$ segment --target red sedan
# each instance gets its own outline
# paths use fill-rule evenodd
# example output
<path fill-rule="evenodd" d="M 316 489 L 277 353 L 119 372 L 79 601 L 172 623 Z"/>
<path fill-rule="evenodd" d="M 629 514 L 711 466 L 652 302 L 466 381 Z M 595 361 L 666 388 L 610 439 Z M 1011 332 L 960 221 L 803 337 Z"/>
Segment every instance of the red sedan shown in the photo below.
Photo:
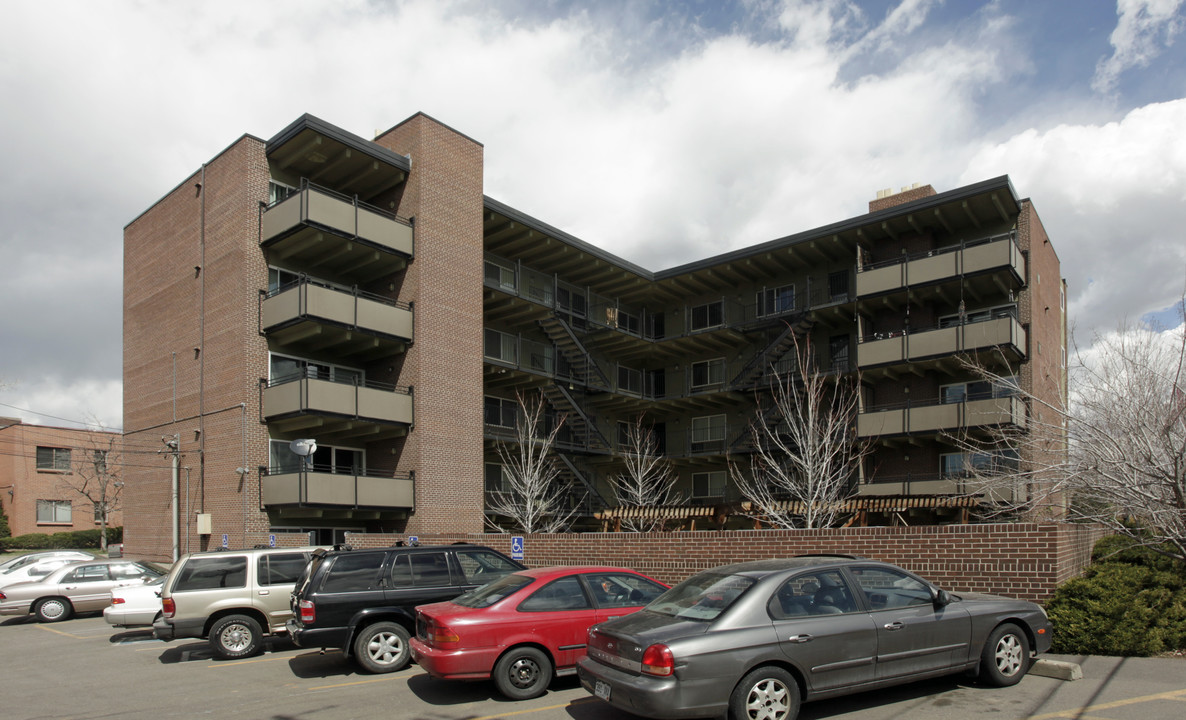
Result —
<path fill-rule="evenodd" d="M 626 568 L 589 566 L 536 568 L 512 573 L 447 602 L 424 605 L 417 608 L 417 633 L 411 641 L 412 656 L 429 675 L 445 679 L 480 680 L 492 677 L 501 693 L 512 699 L 525 699 L 543 695 L 554 675 L 574 675 L 576 662 L 584 656 L 588 628 L 599 622 L 635 612 L 666 590 L 668 586 Z"/>

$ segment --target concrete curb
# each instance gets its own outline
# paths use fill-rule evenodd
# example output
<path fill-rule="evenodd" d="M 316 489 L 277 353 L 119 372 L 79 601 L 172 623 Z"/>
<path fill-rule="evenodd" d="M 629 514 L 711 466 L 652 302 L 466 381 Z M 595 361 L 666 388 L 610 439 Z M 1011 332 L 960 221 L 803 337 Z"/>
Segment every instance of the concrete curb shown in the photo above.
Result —
<path fill-rule="evenodd" d="M 1079 680 L 1083 678 L 1083 673 L 1080 665 L 1076 663 L 1046 659 L 1038 659 L 1029 670 L 1029 674 L 1069 681 Z"/>

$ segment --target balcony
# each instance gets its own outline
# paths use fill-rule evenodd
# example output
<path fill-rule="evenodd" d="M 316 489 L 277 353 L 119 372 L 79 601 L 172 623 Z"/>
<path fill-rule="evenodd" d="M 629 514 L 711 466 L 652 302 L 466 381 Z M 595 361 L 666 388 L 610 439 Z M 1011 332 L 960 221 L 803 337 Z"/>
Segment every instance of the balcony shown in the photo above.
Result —
<path fill-rule="evenodd" d="M 260 508 L 284 506 L 315 506 L 364 509 L 414 508 L 414 481 L 410 473 L 384 477 L 320 472 L 315 469 L 310 471 L 294 471 L 286 472 L 273 470 L 260 477 Z"/>
<path fill-rule="evenodd" d="M 412 225 L 388 212 L 303 181 L 301 188 L 286 198 L 264 209 L 261 219 L 260 244 L 267 251 L 269 262 L 304 269 L 323 276 L 350 277 L 364 281 L 387 275 L 402 269 L 413 255 L 414 235 Z"/>
<path fill-rule="evenodd" d="M 1026 427 L 1026 408 L 1020 397 L 1013 396 L 975 400 L 957 403 L 916 406 L 907 406 L 862 413 L 858 415 L 857 430 L 859 437 L 867 438 L 891 435 L 919 433 L 931 433 L 943 430 L 1010 424 L 1022 427 Z"/>
<path fill-rule="evenodd" d="M 311 377 L 292 376 L 275 379 L 261 386 L 261 403 L 262 419 L 268 423 L 270 433 L 304 433 L 323 442 L 364 439 L 370 441 L 402 436 L 413 423 L 413 401 L 411 389 L 376 383 L 349 384 Z"/>
<path fill-rule="evenodd" d="M 914 286 L 930 284 L 986 272 L 1010 269 L 1019 283 L 1026 275 L 1026 260 L 1015 241 L 1013 233 L 1006 233 L 950 247 L 936 249 L 865 267 L 856 276 L 857 296 L 864 297 L 891 292 Z"/>
<path fill-rule="evenodd" d="M 260 330 L 268 335 L 270 343 L 301 354 L 308 354 L 330 349 L 339 357 L 367 359 L 402 352 L 413 339 L 413 315 L 411 305 L 354 289 L 344 289 L 303 277 L 297 281 L 281 287 L 261 298 L 260 313 Z"/>
<path fill-rule="evenodd" d="M 857 349 L 858 366 L 865 367 L 913 361 L 965 352 L 973 352 L 997 347 L 1005 351 L 1012 360 L 1024 359 L 1026 352 L 1026 331 L 1017 320 L 1010 315 L 987 320 L 901 333 L 877 334 L 862 338 Z"/>

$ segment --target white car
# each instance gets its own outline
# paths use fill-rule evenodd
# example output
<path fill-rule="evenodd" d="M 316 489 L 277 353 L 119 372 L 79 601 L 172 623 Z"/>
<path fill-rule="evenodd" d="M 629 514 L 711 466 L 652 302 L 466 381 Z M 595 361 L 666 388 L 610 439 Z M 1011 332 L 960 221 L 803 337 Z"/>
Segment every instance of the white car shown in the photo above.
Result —
<path fill-rule="evenodd" d="M 76 552 L 66 556 L 56 556 L 44 557 L 17 567 L 10 568 L 0 575 L 0 589 L 18 583 L 42 580 L 55 570 L 65 565 L 85 560 L 94 560 L 94 555 Z"/>
<path fill-rule="evenodd" d="M 143 585 L 117 588 L 111 591 L 111 604 L 103 610 L 104 619 L 113 626 L 120 627 L 151 626 L 162 613 L 162 604 L 160 593 L 165 575 Z"/>
<path fill-rule="evenodd" d="M 0 563 L 0 574 L 2 574 L 36 561 L 52 557 L 73 557 L 80 560 L 89 559 L 93 556 L 80 551 L 70 550 L 49 550 L 16 555 Z"/>

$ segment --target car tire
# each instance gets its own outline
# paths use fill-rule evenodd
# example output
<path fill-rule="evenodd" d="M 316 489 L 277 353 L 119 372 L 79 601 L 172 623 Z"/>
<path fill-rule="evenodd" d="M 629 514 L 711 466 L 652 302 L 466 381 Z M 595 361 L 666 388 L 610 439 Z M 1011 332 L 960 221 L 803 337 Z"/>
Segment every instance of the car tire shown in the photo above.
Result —
<path fill-rule="evenodd" d="M 35 605 L 33 611 L 40 622 L 56 622 L 68 619 L 73 615 L 73 607 L 68 599 L 60 597 L 52 597 L 39 600 Z"/>
<path fill-rule="evenodd" d="M 1006 687 L 1018 684 L 1029 668 L 1029 643 L 1026 635 L 1016 624 L 1005 623 L 993 630 L 983 648 L 980 659 L 979 679 L 987 684 L 998 687 Z"/>
<path fill-rule="evenodd" d="M 398 671 L 407 666 L 410 661 L 410 635 L 406 628 L 396 622 L 377 622 L 362 629 L 354 642 L 354 655 L 359 665 L 369 672 L 378 674 Z"/>
<path fill-rule="evenodd" d="M 797 716 L 800 704 L 799 686 L 789 672 L 777 666 L 758 667 L 744 676 L 734 689 L 729 700 L 729 720 L 794 720 Z"/>
<path fill-rule="evenodd" d="M 252 656 L 262 649 L 262 630 L 258 621 L 248 615 L 229 615 L 214 622 L 209 635 L 209 643 L 217 655 L 225 659 L 234 659 Z"/>
<path fill-rule="evenodd" d="M 531 647 L 512 648 L 502 656 L 495 665 L 493 676 L 497 689 L 505 696 L 514 700 L 523 700 L 538 697 L 546 691 L 552 680 L 552 664 L 547 655 L 538 649 Z"/>

